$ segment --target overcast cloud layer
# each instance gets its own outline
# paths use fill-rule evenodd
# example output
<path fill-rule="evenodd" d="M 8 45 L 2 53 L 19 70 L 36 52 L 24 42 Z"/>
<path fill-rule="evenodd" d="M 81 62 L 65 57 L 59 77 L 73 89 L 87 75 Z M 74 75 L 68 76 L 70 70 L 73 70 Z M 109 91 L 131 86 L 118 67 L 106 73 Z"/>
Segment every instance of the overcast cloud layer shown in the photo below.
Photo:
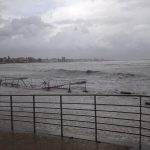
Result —
<path fill-rule="evenodd" d="M 6 56 L 17 57 L 23 56 L 46 57 L 51 58 L 64 56 L 74 58 L 94 58 L 117 59 L 150 59 L 150 0 L 12 0 L 0 0 L 0 57 Z"/>

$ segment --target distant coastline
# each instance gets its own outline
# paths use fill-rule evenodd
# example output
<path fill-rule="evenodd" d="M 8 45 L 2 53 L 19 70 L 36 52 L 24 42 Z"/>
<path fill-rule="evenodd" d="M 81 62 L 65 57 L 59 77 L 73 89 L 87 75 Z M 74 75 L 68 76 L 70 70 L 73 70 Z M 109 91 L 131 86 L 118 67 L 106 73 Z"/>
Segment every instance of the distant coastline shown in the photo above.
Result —
<path fill-rule="evenodd" d="M 92 59 L 69 59 L 64 57 L 60 58 L 55 58 L 47 59 L 49 58 L 45 59 L 40 58 L 28 57 L 22 57 L 12 58 L 8 56 L 9 57 L 6 57 L 0 58 L 0 64 L 4 64 L 17 63 L 48 63 L 63 62 L 82 62 L 97 61 L 107 61 L 109 60 L 101 59 L 94 59 L 96 58 Z"/>

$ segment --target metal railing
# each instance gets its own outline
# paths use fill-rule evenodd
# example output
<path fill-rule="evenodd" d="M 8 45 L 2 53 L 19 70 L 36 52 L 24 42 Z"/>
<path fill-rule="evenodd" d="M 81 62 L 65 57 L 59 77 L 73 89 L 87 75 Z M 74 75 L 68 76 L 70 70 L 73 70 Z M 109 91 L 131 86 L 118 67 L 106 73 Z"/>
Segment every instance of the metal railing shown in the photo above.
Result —
<path fill-rule="evenodd" d="M 142 138 L 147 138 L 147 140 L 150 140 L 150 107 L 146 105 L 148 100 L 150 102 L 150 96 L 138 95 L 109 95 L 87 94 L 55 94 L 51 95 L 0 95 L 0 120 L 6 121 L 10 121 L 11 132 L 15 132 L 14 123 L 16 122 L 33 123 L 33 133 L 36 134 L 37 132 L 37 125 L 40 124 L 59 126 L 60 130 L 60 134 L 63 138 L 64 134 L 64 128 L 68 127 L 71 128 L 75 128 L 92 130 L 94 133 L 94 141 L 98 142 L 102 141 L 99 136 L 99 132 L 107 132 L 121 134 L 132 135 L 138 137 L 138 144 L 139 150 L 141 150 L 143 145 Z M 61 122 L 45 122 L 41 121 L 42 119 L 59 121 Z M 16 117 L 21 118 L 30 118 L 30 120 L 15 119 Z M 126 123 L 120 124 L 121 120 L 122 121 L 130 122 L 130 124 Z M 87 120 L 83 119 L 78 119 L 78 117 L 82 117 L 87 118 Z M 48 101 L 44 101 L 44 97 L 48 97 Z M 17 97 L 24 99 L 18 100 L 16 102 Z M 57 98 L 57 100 L 53 100 L 53 96 Z M 67 121 L 73 124 L 66 124 Z M 70 100 L 74 96 L 75 100 Z M 100 123 L 99 119 L 104 119 Z M 27 100 L 31 98 L 31 101 L 27 101 Z M 24 115 L 27 113 L 32 115 Z M 86 126 L 81 124 L 89 124 Z M 124 102 L 121 100 L 125 98 Z M 110 126 L 112 128 L 105 128 Z M 40 97 L 43 100 L 39 100 Z M 131 99 L 131 102 L 127 101 Z M 116 100 L 111 102 L 110 100 Z M 30 111 L 26 110 L 30 108 Z M 78 125 L 74 124 L 78 122 Z M 135 132 L 131 131 L 135 129 Z M 46 106 L 53 105 L 50 107 Z M 112 121 L 113 120 L 115 120 L 115 123 Z M 105 123 L 105 118 L 107 120 Z M 60 116 L 56 117 L 55 115 Z M 83 100 L 82 98 L 86 98 Z M 78 102 L 76 102 L 77 98 Z M 27 104 L 27 106 L 23 105 Z M 49 111 L 53 110 L 53 112 Z M 38 115 L 42 115 L 42 117 Z M 110 119 L 112 122 L 110 123 Z M 124 128 L 124 130 L 120 129 Z M 37 120 L 40 119 L 40 121 Z"/>

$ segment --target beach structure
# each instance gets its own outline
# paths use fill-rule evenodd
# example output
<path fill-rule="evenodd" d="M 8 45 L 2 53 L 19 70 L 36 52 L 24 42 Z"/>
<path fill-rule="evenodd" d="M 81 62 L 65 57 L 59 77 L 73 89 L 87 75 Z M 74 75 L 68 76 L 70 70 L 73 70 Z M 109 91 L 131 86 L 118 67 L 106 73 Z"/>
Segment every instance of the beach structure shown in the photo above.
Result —
<path fill-rule="evenodd" d="M 43 89 L 47 90 L 56 89 L 67 89 L 69 94 L 70 92 L 71 94 L 71 90 L 73 86 L 78 86 L 78 89 L 80 84 L 83 87 L 79 87 L 83 89 L 83 92 L 87 92 L 86 85 L 87 81 L 84 79 L 67 80 L 52 80 L 54 79 L 49 80 L 35 79 L 31 79 L 27 77 L 4 77 L 0 79 L 0 86 L 11 87 L 18 88 L 35 89 Z"/>
<path fill-rule="evenodd" d="M 72 90 L 71 90 L 74 85 L 77 85 L 75 86 L 79 85 L 83 85 L 83 92 L 87 92 L 86 85 L 87 81 L 84 79 L 78 79 L 74 80 L 49 80 L 45 81 L 44 79 L 43 84 L 43 88 L 48 90 L 53 89 L 67 89 L 69 94 L 70 93 L 71 93 Z"/>
<path fill-rule="evenodd" d="M 25 81 L 25 80 L 29 79 L 26 77 L 4 77 L 0 79 L 0 86 L 14 87 L 18 88 L 22 85 L 27 88 L 27 85 Z"/>

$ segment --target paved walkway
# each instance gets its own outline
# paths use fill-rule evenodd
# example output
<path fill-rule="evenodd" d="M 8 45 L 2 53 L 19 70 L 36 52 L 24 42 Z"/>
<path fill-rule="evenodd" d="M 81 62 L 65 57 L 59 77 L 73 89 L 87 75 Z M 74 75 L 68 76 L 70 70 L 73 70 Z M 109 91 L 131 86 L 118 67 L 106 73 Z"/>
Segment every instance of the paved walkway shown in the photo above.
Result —
<path fill-rule="evenodd" d="M 33 136 L 32 134 L 22 133 L 14 133 L 4 132 L 0 132 L 0 150 L 128 150 L 128 148 L 121 146 L 111 144 L 99 143 L 92 142 L 83 140 L 72 139 L 66 138 L 62 138 L 58 136 Z"/>

